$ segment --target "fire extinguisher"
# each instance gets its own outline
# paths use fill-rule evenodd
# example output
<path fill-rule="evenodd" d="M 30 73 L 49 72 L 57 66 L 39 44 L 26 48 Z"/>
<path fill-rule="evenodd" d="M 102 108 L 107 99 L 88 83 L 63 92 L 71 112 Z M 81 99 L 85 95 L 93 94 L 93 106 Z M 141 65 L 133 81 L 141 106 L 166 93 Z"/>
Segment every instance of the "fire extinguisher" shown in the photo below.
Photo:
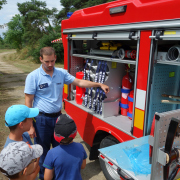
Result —
<path fill-rule="evenodd" d="M 76 87 L 76 96 L 75 97 L 76 103 L 81 105 L 83 101 L 83 100 L 82 96 L 83 98 L 86 90 L 85 88 L 81 88 L 77 86 Z M 82 72 L 77 72 L 76 74 L 76 78 L 81 79 L 83 79 L 84 75 L 84 73 Z"/>
<path fill-rule="evenodd" d="M 123 77 L 122 81 L 121 96 L 121 104 L 120 102 L 121 110 L 121 115 L 127 116 L 128 108 L 129 108 L 128 105 L 128 96 L 132 88 L 132 84 L 133 84 L 132 78 L 129 74 L 128 69 L 127 72 L 125 76 Z"/>
<path fill-rule="evenodd" d="M 127 116 L 130 118 L 128 119 L 132 119 L 133 107 L 133 100 L 134 94 L 134 90 L 131 90 L 128 96 L 128 103 L 129 109 L 127 113 Z"/>

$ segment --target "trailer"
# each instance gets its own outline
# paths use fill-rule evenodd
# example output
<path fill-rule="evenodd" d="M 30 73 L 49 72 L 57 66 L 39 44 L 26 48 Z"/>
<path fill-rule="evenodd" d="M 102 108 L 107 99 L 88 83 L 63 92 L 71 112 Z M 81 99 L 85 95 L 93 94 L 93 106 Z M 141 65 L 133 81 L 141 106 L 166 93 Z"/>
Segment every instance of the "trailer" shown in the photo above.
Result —
<path fill-rule="evenodd" d="M 86 143 L 91 147 L 89 159 L 93 160 L 99 157 L 101 167 L 105 176 L 108 180 L 115 179 L 127 179 L 125 178 L 141 179 L 137 174 L 127 167 L 125 168 L 114 160 L 119 158 L 113 156 L 118 156 L 117 149 L 122 148 L 129 142 L 131 150 L 134 143 L 140 148 L 146 146 L 145 152 L 150 150 L 149 145 L 150 145 L 159 152 L 159 148 L 163 148 L 166 143 L 166 137 L 169 137 L 168 132 L 168 127 L 170 127 L 171 121 L 170 119 L 166 125 L 166 132 L 163 136 L 163 143 L 157 147 L 154 143 L 159 144 L 152 139 L 155 133 L 149 136 L 152 130 L 152 123 L 156 112 L 160 118 L 161 114 L 169 112 L 173 118 L 179 118 L 171 113 L 179 109 L 180 83 L 179 69 L 180 63 L 180 14 L 177 9 L 180 5 L 180 0 L 118 0 L 76 11 L 67 19 L 62 21 L 61 27 L 62 33 L 62 40 L 64 48 L 64 68 L 75 77 L 105 84 L 110 87 L 110 91 L 106 96 L 100 88 L 92 88 L 86 89 L 80 88 L 70 85 L 64 85 L 64 90 L 63 95 L 65 111 L 75 120 L 79 134 Z M 159 169 L 163 175 L 146 174 L 142 179 L 159 179 L 168 178 L 173 171 L 168 164 L 168 172 L 165 176 L 162 170 Z M 152 162 L 150 169 L 154 168 L 153 158 L 158 156 L 152 153 Z M 161 153 L 161 159 L 165 160 L 165 154 L 171 155 L 169 150 L 168 153 Z M 117 161 L 126 163 L 129 158 L 124 159 L 125 156 Z M 170 137 L 174 141 L 175 135 Z M 162 167 L 167 166 L 163 162 Z M 125 175 L 121 174 L 122 170 Z M 179 144 L 175 143 L 176 147 Z"/>

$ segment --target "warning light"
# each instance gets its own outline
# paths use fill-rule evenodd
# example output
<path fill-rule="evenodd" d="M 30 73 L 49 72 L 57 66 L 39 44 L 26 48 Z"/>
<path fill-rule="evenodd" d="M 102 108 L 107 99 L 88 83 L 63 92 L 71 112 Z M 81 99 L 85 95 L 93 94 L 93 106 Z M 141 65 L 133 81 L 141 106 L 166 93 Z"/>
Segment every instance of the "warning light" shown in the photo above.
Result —
<path fill-rule="evenodd" d="M 113 14 L 126 12 L 127 5 L 123 5 L 125 6 L 114 7 L 116 8 L 110 8 L 109 10 L 110 14 Z"/>

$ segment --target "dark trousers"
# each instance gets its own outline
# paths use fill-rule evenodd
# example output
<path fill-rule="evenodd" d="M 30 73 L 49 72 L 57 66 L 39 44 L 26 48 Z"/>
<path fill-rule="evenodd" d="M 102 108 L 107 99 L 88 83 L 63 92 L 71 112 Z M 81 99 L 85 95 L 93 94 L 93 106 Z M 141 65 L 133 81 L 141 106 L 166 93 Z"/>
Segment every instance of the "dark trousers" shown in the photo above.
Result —
<path fill-rule="evenodd" d="M 47 153 L 50 149 L 52 143 L 52 147 L 55 147 L 60 144 L 54 139 L 54 129 L 58 116 L 56 117 L 48 117 L 42 114 L 40 115 L 39 115 L 35 118 L 36 122 L 33 123 L 35 128 L 37 137 L 34 138 L 34 143 L 36 144 L 40 144 L 43 148 L 43 153 L 41 157 L 40 158 L 39 164 L 40 166 L 39 179 L 43 180 L 44 178 L 44 170 L 43 163 Z"/>

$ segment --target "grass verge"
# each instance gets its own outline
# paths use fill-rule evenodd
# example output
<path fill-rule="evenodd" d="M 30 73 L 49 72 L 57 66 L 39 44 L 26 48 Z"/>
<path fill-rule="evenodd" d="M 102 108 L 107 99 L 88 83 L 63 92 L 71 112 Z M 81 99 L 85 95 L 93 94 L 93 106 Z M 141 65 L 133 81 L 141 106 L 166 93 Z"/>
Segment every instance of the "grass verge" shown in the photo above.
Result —
<path fill-rule="evenodd" d="M 20 59 L 19 54 L 17 53 L 10 53 L 12 54 L 7 54 L 3 55 L 3 61 L 9 62 L 12 66 L 13 65 L 21 70 L 25 73 L 29 73 L 36 69 L 40 67 L 41 64 L 34 63 L 31 57 L 27 59 Z M 64 68 L 64 64 L 57 63 L 55 66 L 60 68 Z"/>

